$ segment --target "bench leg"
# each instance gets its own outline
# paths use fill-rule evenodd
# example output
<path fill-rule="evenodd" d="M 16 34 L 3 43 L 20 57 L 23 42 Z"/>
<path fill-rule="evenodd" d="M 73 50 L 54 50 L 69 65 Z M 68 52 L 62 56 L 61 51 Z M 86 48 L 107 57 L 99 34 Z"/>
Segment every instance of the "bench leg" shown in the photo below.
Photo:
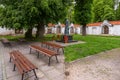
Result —
<path fill-rule="evenodd" d="M 49 57 L 49 61 L 48 66 L 50 66 L 50 63 L 51 57 Z"/>
<path fill-rule="evenodd" d="M 31 53 L 31 47 L 30 49 L 30 55 Z"/>
<path fill-rule="evenodd" d="M 58 47 L 57 52 L 59 55 L 59 49 Z"/>
<path fill-rule="evenodd" d="M 41 47 L 45 47 L 44 46 L 41 42 Z"/>
<path fill-rule="evenodd" d="M 63 55 L 64 53 L 64 49 L 62 47 Z"/>
<path fill-rule="evenodd" d="M 11 43 L 8 43 L 8 45 L 12 47 Z"/>
<path fill-rule="evenodd" d="M 24 78 L 24 74 L 23 72 L 21 80 L 25 79 Z"/>
<path fill-rule="evenodd" d="M 11 56 L 9 61 L 10 63 L 11 61 Z"/>
<path fill-rule="evenodd" d="M 57 63 L 59 62 L 57 56 L 58 55 L 55 55 Z"/>
<path fill-rule="evenodd" d="M 38 59 L 39 57 L 39 51 L 37 57 Z"/>
<path fill-rule="evenodd" d="M 16 65 L 14 64 L 13 72 L 14 70 L 15 72 Z"/>
<path fill-rule="evenodd" d="M 46 43 L 44 48 L 47 48 L 48 50 L 48 44 L 47 46 Z"/>
<path fill-rule="evenodd" d="M 36 74 L 35 69 L 33 71 L 36 78 L 37 79 L 38 78 Z"/>

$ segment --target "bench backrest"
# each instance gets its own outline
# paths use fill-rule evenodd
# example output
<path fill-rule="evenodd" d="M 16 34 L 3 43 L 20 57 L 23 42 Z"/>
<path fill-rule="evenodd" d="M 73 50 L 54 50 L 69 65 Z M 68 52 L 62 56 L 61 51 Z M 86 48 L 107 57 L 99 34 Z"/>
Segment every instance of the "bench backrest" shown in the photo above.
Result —
<path fill-rule="evenodd" d="M 8 39 L 4 38 L 3 38 L 0 40 L 4 43 L 8 43 L 10 41 Z"/>

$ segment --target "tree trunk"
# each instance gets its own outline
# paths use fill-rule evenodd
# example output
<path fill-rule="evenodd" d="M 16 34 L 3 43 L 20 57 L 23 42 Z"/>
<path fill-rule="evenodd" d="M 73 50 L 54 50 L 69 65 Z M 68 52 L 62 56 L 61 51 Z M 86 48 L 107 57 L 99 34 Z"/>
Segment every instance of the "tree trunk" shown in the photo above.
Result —
<path fill-rule="evenodd" d="M 29 39 L 33 38 L 32 33 L 32 28 L 28 29 L 27 30 L 25 33 L 25 38 Z"/>
<path fill-rule="evenodd" d="M 82 36 L 86 36 L 86 25 L 83 25 L 82 28 Z"/>
<path fill-rule="evenodd" d="M 37 27 L 36 38 L 43 38 L 44 36 L 45 31 L 44 24 L 43 23 L 39 23 Z"/>

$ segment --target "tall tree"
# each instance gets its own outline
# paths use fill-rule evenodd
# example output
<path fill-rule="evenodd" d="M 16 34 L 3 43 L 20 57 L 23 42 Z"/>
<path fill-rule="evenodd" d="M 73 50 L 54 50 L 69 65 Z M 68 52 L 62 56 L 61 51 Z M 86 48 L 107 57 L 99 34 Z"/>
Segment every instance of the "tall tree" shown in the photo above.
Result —
<path fill-rule="evenodd" d="M 33 22 L 31 21 L 30 20 L 29 18 L 29 21 L 28 20 L 29 13 L 31 13 L 30 11 L 27 16 L 25 16 L 25 12 L 23 8 L 23 1 L 21 0 L 16 1 L 14 0 L 8 0 L 10 1 L 6 0 L 1 0 L 1 2 L 4 6 L 4 11 L 3 9 L 0 21 L 2 22 L 1 26 L 2 25 L 5 27 L 15 29 L 27 29 L 27 32 L 25 32 L 30 34 L 26 35 L 25 36 L 25 37 L 30 38 L 32 37 L 32 31 L 31 26 L 35 25 L 31 23 Z M 32 17 L 29 17 L 30 18 Z"/>
<path fill-rule="evenodd" d="M 46 24 L 49 22 L 58 22 L 60 20 L 64 19 L 66 14 L 66 6 L 65 8 L 66 4 L 64 0 L 45 0 L 49 2 L 45 5 L 47 6 L 45 10 L 45 8 L 42 9 L 42 4 L 41 7 L 37 7 L 39 8 L 37 9 L 40 10 L 40 14 L 38 14 L 37 18 L 38 16 L 38 22 L 39 22 L 37 27 L 38 29 L 38 31 L 36 37 L 41 37 L 44 32 L 43 31 L 43 26 L 42 28 L 43 24 L 47 23 Z M 40 3 L 41 2 L 36 2 L 39 3 Z M 40 5 L 38 3 L 38 6 Z"/>
<path fill-rule="evenodd" d="M 85 37 L 86 33 L 86 23 L 87 25 L 90 21 L 91 23 L 92 15 L 92 6 L 93 0 L 76 0 L 75 11 L 75 18 L 78 23 L 82 25 L 82 35 L 84 35 Z"/>
<path fill-rule="evenodd" d="M 2 12 L 3 16 L 2 14 L 1 18 L 2 16 L 1 20 L 0 20 L 3 26 L 13 28 L 23 28 L 27 29 L 26 35 L 27 37 L 31 37 L 32 28 L 35 27 L 37 28 L 36 37 L 43 37 L 44 31 L 44 25 L 48 23 L 49 22 L 56 22 L 60 20 L 63 20 L 65 18 L 66 12 L 66 7 L 63 6 L 66 6 L 66 2 L 63 0 L 16 0 L 18 1 L 14 0 L 0 0 L 0 4 L 1 2 L 5 7 L 3 11 Z"/>

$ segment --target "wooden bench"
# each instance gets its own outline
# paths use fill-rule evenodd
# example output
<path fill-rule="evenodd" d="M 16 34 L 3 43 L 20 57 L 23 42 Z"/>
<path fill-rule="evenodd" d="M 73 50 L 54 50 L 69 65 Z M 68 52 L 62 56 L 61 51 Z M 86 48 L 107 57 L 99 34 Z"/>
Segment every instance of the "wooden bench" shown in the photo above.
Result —
<path fill-rule="evenodd" d="M 55 43 L 49 42 L 41 42 L 41 46 L 45 45 L 47 49 L 48 48 L 49 50 L 50 46 L 54 49 L 57 49 L 57 53 L 59 53 L 59 51 L 61 48 L 64 54 L 64 46 L 59 45 Z"/>
<path fill-rule="evenodd" d="M 9 40 L 5 38 L 2 38 L 1 41 L 3 43 L 4 47 L 7 46 L 11 46 L 11 44 Z"/>
<path fill-rule="evenodd" d="M 58 61 L 57 55 L 59 55 L 55 52 L 48 49 L 43 48 L 39 46 L 33 45 L 28 46 L 30 47 L 30 54 L 32 49 L 38 52 L 38 56 L 39 58 L 39 53 L 43 54 L 47 56 L 48 56 L 49 59 L 48 66 L 50 65 L 50 61 L 53 56 L 57 57 L 56 58 L 57 63 Z"/>
<path fill-rule="evenodd" d="M 19 38 L 18 41 L 22 42 L 26 42 L 26 39 L 22 38 Z"/>
<path fill-rule="evenodd" d="M 14 71 L 15 71 L 16 66 L 19 72 L 22 76 L 21 80 L 25 79 L 24 78 L 24 75 L 29 72 L 32 71 L 33 71 L 36 78 L 37 80 L 37 76 L 35 70 L 35 69 L 39 69 L 34 65 L 24 56 L 23 55 L 20 51 L 16 50 L 15 50 L 11 52 L 10 53 L 10 61 L 11 63 L 11 59 L 14 64 L 13 72 Z"/>

